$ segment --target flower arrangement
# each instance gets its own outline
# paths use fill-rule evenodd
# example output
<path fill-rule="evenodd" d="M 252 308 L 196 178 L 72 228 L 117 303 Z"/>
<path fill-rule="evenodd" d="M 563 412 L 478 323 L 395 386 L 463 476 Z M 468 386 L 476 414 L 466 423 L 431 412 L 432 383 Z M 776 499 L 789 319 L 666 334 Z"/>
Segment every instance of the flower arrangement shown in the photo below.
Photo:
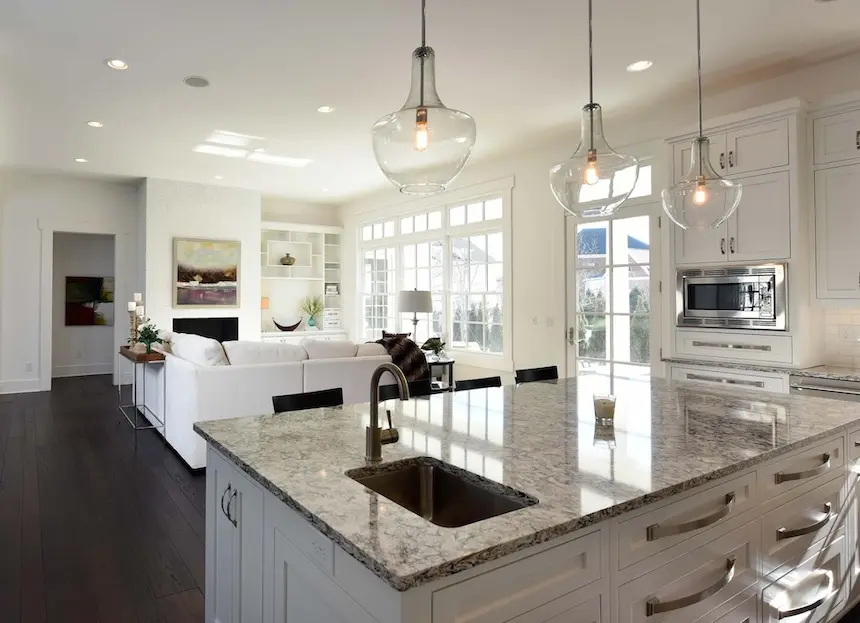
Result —
<path fill-rule="evenodd" d="M 159 336 L 158 330 L 153 324 L 146 324 L 139 329 L 138 342 L 145 345 L 147 354 L 152 353 L 152 344 L 163 344 L 163 340 Z"/>

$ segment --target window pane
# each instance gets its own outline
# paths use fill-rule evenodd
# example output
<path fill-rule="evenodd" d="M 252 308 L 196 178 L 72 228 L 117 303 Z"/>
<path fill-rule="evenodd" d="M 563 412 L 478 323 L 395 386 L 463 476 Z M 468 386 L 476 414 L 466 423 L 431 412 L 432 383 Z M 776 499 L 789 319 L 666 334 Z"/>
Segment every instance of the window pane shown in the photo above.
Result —
<path fill-rule="evenodd" d="M 431 265 L 434 266 L 442 267 L 443 263 L 444 245 L 442 241 L 435 241 L 431 243 Z"/>
<path fill-rule="evenodd" d="M 483 235 L 473 236 L 469 239 L 470 249 L 470 260 L 473 262 L 487 262 L 487 236 Z"/>
<path fill-rule="evenodd" d="M 469 266 L 466 264 L 453 264 L 451 267 L 451 276 L 450 287 L 452 292 L 463 292 L 468 291 L 469 277 Z"/>
<path fill-rule="evenodd" d="M 503 305 L 502 297 L 497 295 L 488 295 L 485 297 L 486 301 L 486 322 L 500 324 L 504 321 L 503 320 L 502 304 Z"/>
<path fill-rule="evenodd" d="M 469 298 L 469 305 L 467 319 L 470 322 L 483 322 L 484 318 L 484 299 L 483 295 L 471 295 Z"/>
<path fill-rule="evenodd" d="M 384 269 L 386 253 L 386 249 L 376 249 L 375 254 L 376 264 L 374 268 L 375 270 L 379 270 Z"/>
<path fill-rule="evenodd" d="M 595 315 L 587 314 L 578 316 L 577 327 L 578 353 L 579 357 L 583 357 L 601 359 L 607 359 L 607 343 L 608 317 L 603 315 Z"/>
<path fill-rule="evenodd" d="M 467 215 L 467 219 L 468 223 L 472 223 L 479 222 L 483 220 L 483 203 L 468 204 Z"/>
<path fill-rule="evenodd" d="M 443 317 L 444 313 L 443 300 L 443 296 L 434 296 L 433 299 L 432 327 L 433 334 L 438 336 L 442 334 L 443 330 Z"/>
<path fill-rule="evenodd" d="M 578 270 L 576 274 L 577 284 L 577 311 L 586 313 L 593 312 L 604 312 L 608 311 L 607 299 L 608 289 L 608 280 L 606 274 L 606 269 L 602 268 Z"/>
<path fill-rule="evenodd" d="M 401 221 L 401 234 L 411 234 L 413 231 L 413 219 L 410 215 L 410 217 L 402 218 Z"/>
<path fill-rule="evenodd" d="M 646 315 L 638 316 L 616 316 L 612 315 L 613 360 L 617 361 L 639 363 L 648 363 L 650 359 L 650 316 Z"/>
<path fill-rule="evenodd" d="M 468 323 L 466 326 L 467 333 L 466 340 L 466 347 L 470 350 L 480 351 L 484 350 L 485 339 L 484 332 L 484 324 Z"/>
<path fill-rule="evenodd" d="M 403 265 L 404 269 L 411 268 L 415 267 L 416 261 L 416 249 L 415 245 L 404 245 L 403 250 Z"/>
<path fill-rule="evenodd" d="M 487 291 L 492 292 L 503 292 L 503 265 L 499 263 L 488 265 Z"/>
<path fill-rule="evenodd" d="M 444 287 L 444 276 L 441 267 L 433 267 L 430 269 L 431 281 L 431 291 L 442 291 Z"/>
<path fill-rule="evenodd" d="M 637 169 L 637 167 L 633 166 L 616 172 L 613 177 L 612 190 L 613 196 L 620 196 L 629 193 L 635 188 Z"/>
<path fill-rule="evenodd" d="M 429 243 L 420 243 L 416 246 L 417 254 L 417 266 L 422 267 L 426 267 L 430 265 L 430 247 Z"/>
<path fill-rule="evenodd" d="M 428 229 L 431 230 L 438 229 L 442 227 L 442 211 L 434 211 L 429 213 L 428 220 Z"/>
<path fill-rule="evenodd" d="M 427 230 L 427 215 L 425 214 L 415 215 L 415 232 L 422 232 Z"/>
<path fill-rule="evenodd" d="M 633 266 L 629 267 L 613 268 L 613 290 L 612 313 L 632 313 L 641 314 L 650 312 L 650 278 L 648 266 Z"/>
<path fill-rule="evenodd" d="M 372 239 L 373 235 L 373 231 L 372 226 L 369 225 L 362 228 L 362 240 L 367 241 Z"/>
<path fill-rule="evenodd" d="M 416 285 L 418 290 L 426 291 L 430 290 L 430 280 L 429 269 L 425 268 L 418 268 L 417 271 L 417 283 Z"/>
<path fill-rule="evenodd" d="M 384 224 L 384 237 L 390 237 L 394 235 L 395 229 L 395 224 L 393 220 L 391 221 L 386 221 Z"/>
<path fill-rule="evenodd" d="M 650 260 L 650 224 L 648 215 L 617 220 L 613 222 L 612 231 L 613 242 L 612 247 L 612 264 L 648 264 Z"/>
<path fill-rule="evenodd" d="M 503 326 L 500 324 L 495 324 L 487 326 L 487 351 L 494 353 L 502 353 L 504 341 L 503 338 Z"/>
<path fill-rule="evenodd" d="M 457 206 L 450 208 L 449 214 L 449 224 L 452 226 L 457 226 L 465 224 L 465 206 Z"/>
<path fill-rule="evenodd" d="M 378 223 L 373 225 L 373 235 L 374 239 L 378 239 L 383 237 L 383 227 L 382 223 Z"/>
<path fill-rule="evenodd" d="M 470 275 L 469 290 L 471 292 L 486 292 L 487 288 L 487 265 L 483 264 L 470 264 L 469 271 Z"/>
<path fill-rule="evenodd" d="M 501 219 L 503 215 L 503 206 L 501 198 L 496 198 L 485 202 L 484 206 L 485 212 L 485 220 Z"/>
<path fill-rule="evenodd" d="M 652 165 L 647 165 L 645 166 L 640 166 L 638 179 L 632 193 L 631 193 L 629 198 L 648 196 L 652 194 Z"/>
<path fill-rule="evenodd" d="M 453 264 L 461 264 L 467 262 L 469 258 L 469 238 L 451 238 L 451 260 Z"/>
<path fill-rule="evenodd" d="M 604 266 L 607 262 L 608 236 L 608 222 L 604 221 L 579 225 L 577 228 L 577 262 L 579 267 L 592 266 Z"/>
<path fill-rule="evenodd" d="M 503 236 L 501 232 L 488 235 L 487 250 L 488 261 L 495 262 L 503 262 Z"/>
<path fill-rule="evenodd" d="M 411 290 L 416 289 L 416 276 L 414 268 L 408 270 L 404 269 L 403 273 L 403 277 L 402 290 Z"/>

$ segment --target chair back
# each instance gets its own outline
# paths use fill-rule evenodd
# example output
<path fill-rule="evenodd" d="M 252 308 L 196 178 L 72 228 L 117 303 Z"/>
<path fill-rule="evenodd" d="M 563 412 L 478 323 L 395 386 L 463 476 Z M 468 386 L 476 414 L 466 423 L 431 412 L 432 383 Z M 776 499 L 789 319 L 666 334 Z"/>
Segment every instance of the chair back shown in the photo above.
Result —
<path fill-rule="evenodd" d="M 549 366 L 537 368 L 516 370 L 515 381 L 517 384 L 530 382 L 554 380 L 559 379 L 557 366 Z"/>
<path fill-rule="evenodd" d="M 323 407 L 331 407 L 343 405 L 343 393 L 342 388 L 331 389 L 309 392 L 277 396 L 273 396 L 272 400 L 274 411 L 278 413 Z"/>
<path fill-rule="evenodd" d="M 432 392 L 430 378 L 407 382 L 411 398 L 430 395 Z M 383 385 L 379 387 L 379 400 L 382 401 L 396 399 L 400 397 L 398 385 L 393 384 L 389 385 Z"/>
<path fill-rule="evenodd" d="M 476 389 L 497 387 L 501 387 L 502 383 L 499 375 L 494 377 L 489 377 L 474 379 L 460 380 L 456 381 L 455 387 L 455 391 L 464 391 Z"/>

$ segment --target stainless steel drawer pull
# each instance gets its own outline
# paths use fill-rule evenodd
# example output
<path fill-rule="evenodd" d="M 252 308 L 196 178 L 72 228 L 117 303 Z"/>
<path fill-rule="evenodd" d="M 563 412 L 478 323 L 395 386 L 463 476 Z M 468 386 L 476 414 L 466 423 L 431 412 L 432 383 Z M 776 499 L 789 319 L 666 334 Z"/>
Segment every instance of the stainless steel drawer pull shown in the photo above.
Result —
<path fill-rule="evenodd" d="M 795 389 L 801 391 L 805 390 L 812 391 L 816 391 L 852 395 L 860 395 L 860 391 L 835 387 L 819 386 L 809 385 L 803 384 L 805 385 L 791 385 L 791 389 Z"/>
<path fill-rule="evenodd" d="M 662 602 L 657 598 L 649 599 L 646 603 L 646 616 L 649 617 L 658 614 L 673 611 L 699 603 L 712 596 L 718 592 L 732 581 L 734 577 L 736 560 L 734 556 L 726 558 L 726 572 L 716 583 L 696 593 L 674 600 Z"/>
<path fill-rule="evenodd" d="M 733 491 L 725 496 L 725 504 L 718 510 L 706 516 L 682 523 L 669 525 L 654 524 L 646 528 L 646 537 L 647 541 L 653 541 L 663 537 L 681 534 L 701 529 L 709 526 L 715 523 L 729 515 L 732 509 L 735 499 L 735 495 Z"/>
<path fill-rule="evenodd" d="M 854 442 L 854 446 L 856 447 L 860 447 L 860 440 L 855 440 Z"/>
<path fill-rule="evenodd" d="M 832 506 L 830 502 L 827 502 L 824 506 L 824 511 L 825 517 L 821 520 L 813 524 L 798 529 L 788 530 L 786 528 L 782 527 L 777 530 L 777 540 L 781 540 L 809 534 L 817 531 L 829 523 L 829 522 L 832 517 Z"/>
<path fill-rule="evenodd" d="M 232 503 L 236 500 L 238 493 L 238 489 L 234 489 L 232 494 L 227 503 L 227 517 L 234 527 L 237 527 L 237 519 L 233 517 L 232 512 Z"/>
<path fill-rule="evenodd" d="M 772 346 L 768 345 L 739 344 L 733 343 L 722 343 L 698 341 L 694 340 L 691 345 L 694 347 L 718 348 L 745 350 L 754 350 L 758 351 L 769 352 L 772 350 Z"/>
<path fill-rule="evenodd" d="M 225 508 L 225 498 L 231 490 L 232 485 L 228 483 L 228 486 L 222 494 L 220 504 L 222 512 L 225 516 L 229 518 L 228 512 Z"/>
<path fill-rule="evenodd" d="M 830 453 L 826 453 L 822 455 L 822 462 L 819 466 L 809 470 L 798 472 L 788 472 L 790 473 L 778 472 L 775 475 L 775 483 L 778 484 L 789 481 L 806 479 L 817 476 L 826 472 L 830 467 Z"/>
<path fill-rule="evenodd" d="M 689 373 L 685 376 L 689 380 L 696 380 L 723 383 L 733 385 L 741 385 L 761 388 L 765 388 L 765 383 L 761 381 L 750 381 L 703 375 Z"/>
<path fill-rule="evenodd" d="M 785 610 L 778 610 L 778 619 L 780 620 L 786 618 L 793 617 L 814 610 L 825 603 L 834 593 L 834 579 L 832 573 L 827 573 L 826 576 L 828 580 L 827 590 L 823 592 L 822 596 L 810 603 L 796 608 Z"/>

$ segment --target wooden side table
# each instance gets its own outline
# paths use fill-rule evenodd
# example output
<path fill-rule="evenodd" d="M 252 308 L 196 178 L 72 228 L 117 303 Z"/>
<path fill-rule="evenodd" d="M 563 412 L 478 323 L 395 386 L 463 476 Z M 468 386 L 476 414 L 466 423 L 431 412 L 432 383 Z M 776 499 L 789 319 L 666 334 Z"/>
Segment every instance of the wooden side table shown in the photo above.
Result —
<path fill-rule="evenodd" d="M 163 353 L 157 352 L 148 353 L 135 351 L 127 346 L 121 346 L 117 356 L 117 370 L 119 375 L 117 389 L 117 406 L 128 422 L 133 427 L 135 448 L 137 448 L 137 431 L 151 429 L 161 429 L 166 444 L 166 417 L 159 417 L 146 403 L 146 367 L 153 365 L 164 365 L 165 357 Z M 132 371 L 131 404 L 123 404 L 122 395 L 122 360 L 131 362 Z M 137 378 L 138 366 L 142 366 L 142 400 L 139 401 Z M 141 414 L 152 418 L 159 424 L 139 425 L 138 419 Z M 162 379 L 163 407 L 166 411 L 166 373 Z M 144 422 L 149 422 L 148 418 L 144 417 Z M 129 410 L 134 412 L 130 415 Z"/>

